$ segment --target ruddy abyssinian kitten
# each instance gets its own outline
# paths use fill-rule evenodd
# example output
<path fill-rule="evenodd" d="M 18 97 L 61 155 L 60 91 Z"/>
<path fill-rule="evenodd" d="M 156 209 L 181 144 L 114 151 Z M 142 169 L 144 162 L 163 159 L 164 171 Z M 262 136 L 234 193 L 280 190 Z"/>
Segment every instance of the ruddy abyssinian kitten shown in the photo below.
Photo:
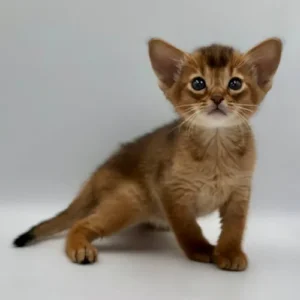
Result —
<path fill-rule="evenodd" d="M 95 263 L 97 256 L 97 249 L 91 244 L 96 238 L 109 236 L 129 226 L 145 223 L 158 227 L 170 227 L 174 233 L 181 248 L 187 257 L 192 260 L 205 263 L 214 262 L 220 269 L 241 271 L 247 267 L 247 257 L 243 250 L 242 243 L 250 198 L 252 177 L 255 165 L 255 147 L 253 135 L 248 120 L 256 111 L 272 85 L 272 79 L 280 63 L 283 42 L 276 38 L 271 38 L 260 43 L 247 52 L 242 53 L 228 46 L 215 44 L 199 48 L 189 54 L 160 39 L 151 39 L 148 44 L 151 63 L 159 82 L 159 86 L 178 114 L 177 120 L 124 145 L 110 157 L 92 174 L 68 208 L 54 217 L 33 227 L 14 241 L 15 246 L 22 247 L 32 242 L 70 228 L 66 242 L 66 252 L 71 261 L 82 264 Z M 195 218 L 219 210 L 221 221 L 221 232 L 217 245 L 213 246 L 208 242 Z"/>

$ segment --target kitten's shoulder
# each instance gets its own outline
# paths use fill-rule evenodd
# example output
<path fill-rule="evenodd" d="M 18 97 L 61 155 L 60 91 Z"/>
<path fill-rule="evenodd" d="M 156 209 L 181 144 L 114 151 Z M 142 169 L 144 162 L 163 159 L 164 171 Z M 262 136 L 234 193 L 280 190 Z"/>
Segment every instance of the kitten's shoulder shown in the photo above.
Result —
<path fill-rule="evenodd" d="M 159 160 L 161 153 L 166 151 L 171 153 L 173 146 L 177 138 L 179 130 L 178 131 L 179 120 L 174 120 L 174 121 L 159 127 L 149 132 L 135 138 L 130 141 L 121 144 L 117 150 L 108 158 L 104 164 L 99 167 L 100 169 L 103 165 L 112 167 L 117 169 L 123 173 L 128 173 L 129 170 L 133 170 L 137 168 L 140 164 L 150 160 Z"/>

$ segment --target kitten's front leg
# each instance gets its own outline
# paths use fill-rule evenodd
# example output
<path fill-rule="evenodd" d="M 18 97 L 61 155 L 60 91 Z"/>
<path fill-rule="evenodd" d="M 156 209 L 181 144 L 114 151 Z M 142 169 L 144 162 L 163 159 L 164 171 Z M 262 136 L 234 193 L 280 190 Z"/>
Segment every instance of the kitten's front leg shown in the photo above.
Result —
<path fill-rule="evenodd" d="M 178 242 L 182 249 L 185 253 L 188 258 L 195 261 L 207 263 L 212 262 L 212 258 L 214 246 L 209 243 L 204 236 L 202 232 L 201 228 L 196 221 L 196 217 L 194 213 L 190 204 L 191 197 L 187 195 L 177 196 L 173 195 L 170 193 L 164 193 L 164 197 L 163 204 L 167 218 L 174 232 Z"/>
<path fill-rule="evenodd" d="M 217 245 L 214 252 L 214 263 L 220 268 L 225 270 L 238 271 L 242 271 L 246 269 L 248 264 L 246 255 L 242 249 L 242 243 L 248 210 L 250 193 L 249 189 L 245 189 L 233 193 L 227 203 L 220 208 L 220 214 L 222 225 L 222 231 Z"/>

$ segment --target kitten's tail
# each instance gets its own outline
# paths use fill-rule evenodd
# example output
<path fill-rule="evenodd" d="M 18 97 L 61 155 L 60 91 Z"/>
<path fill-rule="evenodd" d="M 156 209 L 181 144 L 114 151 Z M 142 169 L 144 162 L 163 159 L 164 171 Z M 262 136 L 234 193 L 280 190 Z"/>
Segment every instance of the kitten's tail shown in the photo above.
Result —
<path fill-rule="evenodd" d="M 38 240 L 55 234 L 65 230 L 71 227 L 74 222 L 88 215 L 93 207 L 95 206 L 95 199 L 93 198 L 92 187 L 91 182 L 87 182 L 83 187 L 79 194 L 69 206 L 69 207 L 64 210 L 52 218 L 42 222 L 34 226 L 26 232 L 17 237 L 13 242 L 14 246 L 19 247 L 24 247 L 30 243 Z"/>

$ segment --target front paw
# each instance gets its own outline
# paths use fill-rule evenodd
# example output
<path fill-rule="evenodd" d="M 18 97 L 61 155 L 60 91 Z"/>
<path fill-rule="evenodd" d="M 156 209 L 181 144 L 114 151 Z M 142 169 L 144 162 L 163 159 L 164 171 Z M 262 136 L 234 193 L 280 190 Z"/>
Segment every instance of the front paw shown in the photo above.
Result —
<path fill-rule="evenodd" d="M 232 271 L 242 271 L 246 269 L 248 265 L 247 255 L 240 250 L 221 251 L 219 252 L 216 248 L 216 250 L 213 255 L 213 260 L 214 262 L 220 269 Z"/>
<path fill-rule="evenodd" d="M 213 245 L 206 243 L 208 244 L 201 244 L 193 247 L 186 251 L 186 253 L 189 259 L 195 261 L 205 263 L 210 263 L 213 261 L 213 257 L 214 247 Z"/>

